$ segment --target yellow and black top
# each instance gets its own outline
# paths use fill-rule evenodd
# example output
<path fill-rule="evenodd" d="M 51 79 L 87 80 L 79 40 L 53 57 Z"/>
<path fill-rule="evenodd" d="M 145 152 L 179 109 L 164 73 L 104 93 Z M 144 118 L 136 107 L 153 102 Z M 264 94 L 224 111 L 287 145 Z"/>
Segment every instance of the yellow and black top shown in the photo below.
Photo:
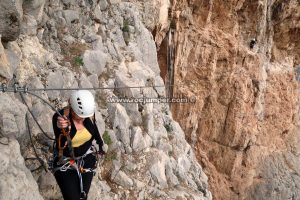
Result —
<path fill-rule="evenodd" d="M 80 130 L 77 130 L 74 124 L 72 118 L 71 113 L 70 111 L 68 119 L 69 118 L 71 122 L 71 127 L 70 136 L 72 140 L 72 144 L 75 158 L 76 157 L 81 156 L 85 154 L 92 145 L 92 141 L 95 139 L 97 144 L 99 145 L 99 150 L 101 151 L 102 150 L 103 142 L 96 124 L 95 125 L 95 121 L 93 121 L 89 118 L 84 118 L 86 119 L 82 122 L 85 128 Z M 58 115 L 56 112 L 53 116 L 52 120 L 53 128 L 55 135 L 56 140 L 58 139 L 60 134 L 61 134 L 61 130 L 57 126 L 57 121 Z M 63 152 L 63 156 L 70 157 L 70 153 L 68 149 L 69 148 L 65 148 Z M 66 138 L 64 136 L 61 141 L 61 144 L 64 144 L 66 142 Z M 56 143 L 56 150 L 58 150 L 58 147 Z M 61 110 L 60 113 L 63 114 L 63 110 Z"/>
<path fill-rule="evenodd" d="M 76 134 L 75 135 L 72 139 L 72 144 L 73 148 L 76 147 L 78 147 L 82 145 L 86 142 L 88 142 L 92 137 L 92 136 L 86 128 L 82 128 L 84 129 L 77 130 Z"/>

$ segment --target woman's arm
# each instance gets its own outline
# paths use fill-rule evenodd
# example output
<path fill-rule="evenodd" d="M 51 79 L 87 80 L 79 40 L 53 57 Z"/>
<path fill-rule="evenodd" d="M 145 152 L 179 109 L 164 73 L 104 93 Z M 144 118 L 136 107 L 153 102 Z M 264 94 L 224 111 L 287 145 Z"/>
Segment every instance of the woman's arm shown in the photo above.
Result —
<path fill-rule="evenodd" d="M 96 123 L 95 116 L 94 117 L 93 122 L 92 122 L 94 126 L 95 132 L 95 137 L 94 135 L 97 144 L 99 145 L 99 153 L 104 154 L 106 153 L 104 152 L 103 147 L 104 143 L 100 134 Z"/>

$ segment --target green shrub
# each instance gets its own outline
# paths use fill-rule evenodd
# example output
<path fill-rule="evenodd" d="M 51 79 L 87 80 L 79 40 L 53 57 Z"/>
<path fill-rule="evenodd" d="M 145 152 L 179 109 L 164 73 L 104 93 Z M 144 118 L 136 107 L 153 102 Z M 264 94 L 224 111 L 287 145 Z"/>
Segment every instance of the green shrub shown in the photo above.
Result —
<path fill-rule="evenodd" d="M 84 65 L 83 59 L 80 57 L 78 56 L 74 58 L 74 63 L 76 66 L 80 66 Z"/>
<path fill-rule="evenodd" d="M 129 32 L 129 23 L 127 19 L 124 19 L 122 31 L 125 32 Z"/>
<path fill-rule="evenodd" d="M 112 144 L 112 141 L 110 136 L 108 132 L 109 131 L 105 131 L 103 135 L 103 137 L 104 143 L 108 145 Z"/>
<path fill-rule="evenodd" d="M 64 57 L 60 64 L 63 65 L 67 62 L 71 63 L 72 67 L 77 71 L 81 68 L 78 67 L 84 64 L 82 57 L 83 53 L 90 48 L 86 43 L 75 42 L 71 44 L 66 44 L 62 42 L 60 45 L 61 47 L 61 53 Z"/>

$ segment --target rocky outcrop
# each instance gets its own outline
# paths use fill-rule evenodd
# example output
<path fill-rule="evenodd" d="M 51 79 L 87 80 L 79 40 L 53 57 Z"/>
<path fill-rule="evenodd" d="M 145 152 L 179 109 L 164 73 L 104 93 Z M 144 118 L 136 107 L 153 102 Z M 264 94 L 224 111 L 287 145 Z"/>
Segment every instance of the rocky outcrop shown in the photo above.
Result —
<path fill-rule="evenodd" d="M 8 78 L 8 79 L 13 77 L 12 74 L 8 59 L 3 46 L 1 42 L 0 47 L 0 63 L 1 61 L 0 68 L 0 76 L 3 78 Z"/>
<path fill-rule="evenodd" d="M 89 194 L 90 199 L 212 199 L 207 183 L 207 178 L 197 160 L 192 148 L 185 140 L 184 133 L 178 123 L 174 121 L 167 104 L 136 102 L 127 103 L 122 102 L 122 98 L 150 98 L 165 97 L 166 93 L 164 87 L 154 87 L 163 85 L 157 58 L 156 47 L 153 37 L 151 33 L 158 22 L 163 24 L 162 30 L 166 29 L 166 10 L 170 3 L 157 1 L 122 2 L 118 0 L 82 1 L 51 1 L 35 0 L 22 2 L 24 16 L 20 26 L 20 36 L 13 42 L 3 41 L 0 46 L 0 58 L 7 63 L 6 68 L 0 68 L 0 75 L 10 86 L 13 82 L 11 78 L 14 73 L 21 86 L 26 84 L 30 88 L 46 88 L 109 87 L 109 90 L 93 90 L 97 101 L 96 119 L 100 131 L 108 145 L 108 153 L 99 166 Z M 16 168 L 16 174 L 32 171 L 32 175 L 37 181 L 40 193 L 44 199 L 60 199 L 61 195 L 52 174 L 42 170 L 34 152 L 27 133 L 30 131 L 37 153 L 45 164 L 50 155 L 52 144 L 41 132 L 30 115 L 28 115 L 28 128 L 25 119 L 26 110 L 20 99 L 18 94 L 5 94 L 1 93 L 0 100 L 6 102 L 1 110 L 1 137 L 8 137 L 17 138 L 21 146 L 21 153 L 26 158 L 26 165 L 28 169 Z M 51 128 L 51 121 L 53 112 L 48 106 L 32 95 L 25 94 L 25 101 L 42 128 L 50 137 L 54 137 Z M 40 96 L 59 108 L 67 102 L 70 91 L 57 91 L 35 92 Z M 17 184 L 33 196 L 37 192 L 35 181 L 32 188 L 27 187 L 27 179 L 31 181 L 30 176 Z M 8 199 L 18 199 L 18 195 L 9 190 L 7 195 Z M 151 10 L 164 16 L 159 21 L 159 15 L 153 16 Z M 0 157 L 11 162 L 7 154 Z M 41 199 L 39 194 L 36 198 L 24 196 L 28 199 Z M 129 88 L 132 86 L 141 86 L 146 88 Z M 5 188 L 2 182 L 0 188 Z M 8 172 L 7 177 L 13 176 Z M 163 5 L 163 11 L 159 10 Z"/>
<path fill-rule="evenodd" d="M 43 198 L 39 193 L 38 186 L 32 175 L 25 165 L 24 160 L 20 152 L 20 147 L 17 141 L 12 139 L 8 141 L 4 141 L 2 138 L 0 146 L 0 160 L 1 166 L 0 173 L 1 177 L 0 184 L 0 190 L 1 194 L 0 198 L 1 200 L 10 199 L 31 199 L 42 200 Z M 7 145 L 4 144 L 7 143 Z"/>
<path fill-rule="evenodd" d="M 22 138 L 26 133 L 26 125 L 25 120 L 26 108 L 23 104 L 18 101 L 15 101 L 16 96 L 15 96 L 11 94 L 4 94 L 2 93 L 0 97 L 1 108 L 0 109 L 1 114 L 0 119 L 1 135 L 10 138 Z M 13 105 L 12 102 L 16 102 Z"/>
<path fill-rule="evenodd" d="M 188 1 L 175 0 L 173 4 L 172 13 L 176 20 L 175 43 L 176 47 L 174 83 L 178 86 L 173 89 L 174 96 L 196 97 L 197 104 L 173 104 L 172 111 L 175 119 L 179 121 L 188 139 L 195 150 L 198 159 L 209 176 L 211 186 L 215 199 L 281 199 L 298 198 L 298 191 L 292 188 L 299 187 L 300 182 L 295 175 L 298 170 L 297 163 L 300 159 L 298 154 L 291 145 L 291 140 L 297 147 L 299 116 L 298 112 L 299 86 L 296 79 L 299 62 L 299 34 L 299 2 L 293 1 L 210 1 Z M 257 42 L 250 48 L 250 42 L 255 37 Z"/>
<path fill-rule="evenodd" d="M 5 41 L 13 41 L 17 39 L 20 33 L 21 25 L 21 24 L 23 17 L 22 0 L 8 1 L 10 0 L 4 0 L 0 2 L 0 20 L 1 18 L 0 25 L 0 35 L 2 35 L 2 40 Z"/>

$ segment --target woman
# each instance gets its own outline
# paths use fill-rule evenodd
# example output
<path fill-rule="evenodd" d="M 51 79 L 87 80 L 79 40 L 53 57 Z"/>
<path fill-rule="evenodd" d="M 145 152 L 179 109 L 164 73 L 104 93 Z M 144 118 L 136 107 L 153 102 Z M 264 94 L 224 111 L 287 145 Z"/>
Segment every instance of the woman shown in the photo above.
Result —
<path fill-rule="evenodd" d="M 53 125 L 56 141 L 54 157 L 54 175 L 62 193 L 64 200 L 74 200 L 87 199 L 87 197 L 96 166 L 96 156 L 93 150 L 92 142 L 94 138 L 99 146 L 99 153 L 104 155 L 103 146 L 103 141 L 100 135 L 97 127 L 95 123 L 95 103 L 93 95 L 88 90 L 80 90 L 72 93 L 69 101 L 70 105 L 70 108 L 65 108 L 59 112 L 65 117 L 61 117 L 56 113 L 53 117 Z"/>

